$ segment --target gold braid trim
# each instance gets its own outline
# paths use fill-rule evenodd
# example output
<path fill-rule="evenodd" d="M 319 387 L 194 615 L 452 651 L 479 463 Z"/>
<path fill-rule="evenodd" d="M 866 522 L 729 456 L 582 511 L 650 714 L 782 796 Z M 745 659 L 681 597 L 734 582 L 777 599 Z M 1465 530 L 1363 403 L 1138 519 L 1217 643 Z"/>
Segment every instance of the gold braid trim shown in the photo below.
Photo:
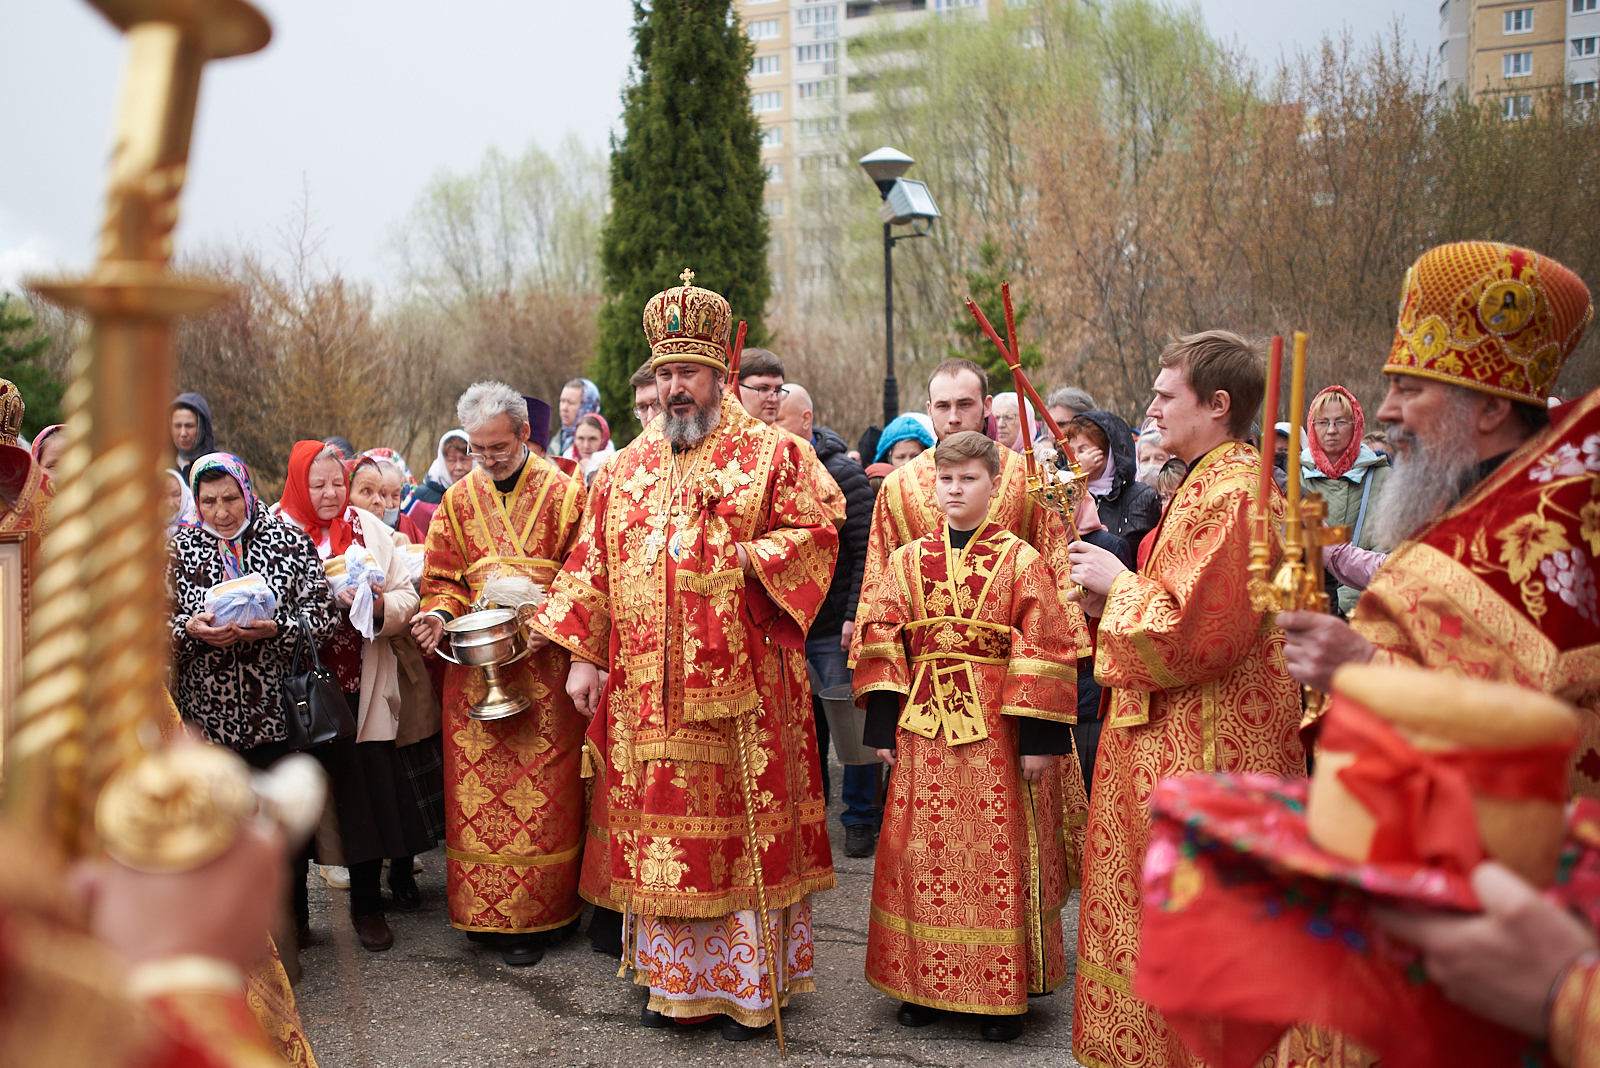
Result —
<path fill-rule="evenodd" d="M 744 574 L 739 568 L 702 574 L 688 571 L 679 571 L 676 575 L 676 588 L 680 591 L 690 592 L 703 596 L 709 596 L 741 590 L 745 585 Z"/>
<path fill-rule="evenodd" d="M 720 919 L 735 911 L 759 909 L 754 886 L 749 886 L 712 893 L 697 893 L 641 891 L 628 882 L 614 880 L 611 885 L 611 898 L 635 914 L 686 920 Z M 765 888 L 766 908 L 773 910 L 792 906 L 808 895 L 832 889 L 836 884 L 834 873 L 827 871 L 797 877 L 779 886 Z"/>

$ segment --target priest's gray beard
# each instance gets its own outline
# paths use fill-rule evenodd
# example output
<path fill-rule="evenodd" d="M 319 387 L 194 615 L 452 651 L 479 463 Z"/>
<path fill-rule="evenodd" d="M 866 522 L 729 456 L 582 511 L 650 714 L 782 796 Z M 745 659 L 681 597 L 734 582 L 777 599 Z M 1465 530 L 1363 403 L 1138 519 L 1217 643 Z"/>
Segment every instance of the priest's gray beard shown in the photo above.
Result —
<path fill-rule="evenodd" d="M 709 402 L 704 405 L 697 405 L 688 417 L 675 416 L 670 405 L 692 401 L 692 396 L 686 392 L 667 397 L 663 432 L 674 450 L 679 451 L 695 446 L 715 428 L 720 418 L 723 391 L 719 382 Z"/>
<path fill-rule="evenodd" d="M 1479 405 L 1470 390 L 1453 388 L 1438 429 L 1426 440 L 1410 430 L 1389 430 L 1389 439 L 1396 452 L 1393 471 L 1385 484 L 1374 530 L 1374 540 L 1381 551 L 1391 552 L 1423 526 L 1459 501 L 1476 484 L 1478 463 L 1471 422 Z"/>

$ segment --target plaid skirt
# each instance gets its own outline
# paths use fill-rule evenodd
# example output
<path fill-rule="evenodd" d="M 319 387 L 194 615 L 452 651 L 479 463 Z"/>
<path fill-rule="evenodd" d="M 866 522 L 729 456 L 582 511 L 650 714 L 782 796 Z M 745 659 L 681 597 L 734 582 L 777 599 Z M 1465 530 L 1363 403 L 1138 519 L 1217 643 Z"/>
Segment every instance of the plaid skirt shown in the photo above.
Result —
<path fill-rule="evenodd" d="M 444 785 L 441 731 L 417 743 L 396 749 L 417 799 L 428 834 L 436 840 L 443 840 L 445 836 Z"/>

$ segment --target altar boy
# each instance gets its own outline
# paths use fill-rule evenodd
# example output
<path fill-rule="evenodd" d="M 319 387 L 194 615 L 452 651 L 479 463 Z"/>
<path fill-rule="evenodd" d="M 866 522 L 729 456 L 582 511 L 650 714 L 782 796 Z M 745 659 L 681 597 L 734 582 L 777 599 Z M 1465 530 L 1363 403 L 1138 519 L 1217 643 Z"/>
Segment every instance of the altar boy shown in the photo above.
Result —
<path fill-rule="evenodd" d="M 1020 1036 L 1029 995 L 1051 992 L 1067 975 L 1059 911 L 1067 895 L 1058 755 L 1069 752 L 1076 705 L 1076 650 L 1062 647 L 1067 625 L 1049 567 L 1036 550 L 986 517 L 1001 468 L 997 444 L 982 434 L 962 431 L 935 447 L 936 502 L 946 518 L 942 529 L 895 550 L 877 588 L 864 589 L 856 623 L 865 630 L 854 677 L 856 704 L 868 711 L 865 739 L 893 769 L 876 858 L 866 972 L 874 987 L 903 1002 L 897 1018 L 904 1027 L 924 1027 L 949 1011 L 982 1015 L 982 1038 L 1006 1042 Z"/>

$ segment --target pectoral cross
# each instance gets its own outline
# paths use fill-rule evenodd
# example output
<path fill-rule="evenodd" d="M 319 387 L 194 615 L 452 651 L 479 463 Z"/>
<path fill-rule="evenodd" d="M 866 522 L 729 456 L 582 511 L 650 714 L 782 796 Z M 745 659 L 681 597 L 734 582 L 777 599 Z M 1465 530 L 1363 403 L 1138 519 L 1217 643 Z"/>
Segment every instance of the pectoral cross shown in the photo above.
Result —
<path fill-rule="evenodd" d="M 665 547 L 667 540 L 665 528 L 668 518 L 664 515 L 651 515 L 647 521 L 653 529 L 651 534 L 644 539 L 645 551 L 645 565 L 647 569 L 652 569 L 661 551 Z"/>

